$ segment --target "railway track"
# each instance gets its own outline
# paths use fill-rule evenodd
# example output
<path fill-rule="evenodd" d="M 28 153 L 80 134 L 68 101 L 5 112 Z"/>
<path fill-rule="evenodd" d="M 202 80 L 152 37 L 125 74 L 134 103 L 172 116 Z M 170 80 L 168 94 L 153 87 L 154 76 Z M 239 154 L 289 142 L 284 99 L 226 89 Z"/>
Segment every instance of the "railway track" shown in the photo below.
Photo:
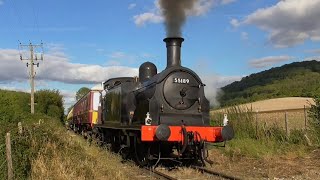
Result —
<path fill-rule="evenodd" d="M 210 170 L 206 168 L 198 166 L 190 166 L 190 168 L 200 171 L 200 172 L 208 174 L 208 175 L 220 177 L 225 179 L 234 180 L 241 180 L 240 178 L 224 174 L 225 173 L 222 173 Z M 157 170 L 152 168 L 144 167 L 145 168 L 140 168 L 145 171 L 146 174 L 148 174 L 148 176 L 154 177 L 156 179 L 175 180 L 178 180 L 178 178 L 173 177 L 167 174 L 161 172 Z"/>
<path fill-rule="evenodd" d="M 206 174 L 217 176 L 225 179 L 234 180 L 241 180 L 240 178 L 232 176 L 222 173 L 210 170 L 206 168 L 197 166 L 191 166 L 192 169 L 195 169 L 203 173 L 208 173 Z"/>
<path fill-rule="evenodd" d="M 224 179 L 233 180 L 241 180 L 240 178 L 224 174 L 225 173 L 222 173 L 210 170 L 206 168 L 197 166 L 191 166 L 191 168 L 199 171 L 203 173 L 205 173 L 212 176 L 216 176 Z M 156 170 L 157 169 L 144 168 L 150 173 L 151 173 L 150 175 L 155 178 L 159 179 L 172 180 L 178 180 L 178 179 L 169 175 Z"/>
<path fill-rule="evenodd" d="M 145 167 L 144 169 L 148 171 L 150 174 L 151 172 L 152 177 L 154 177 L 158 179 L 171 180 L 176 180 L 178 179 L 173 177 L 169 175 L 168 175 L 156 170 L 156 169 L 149 168 Z"/>

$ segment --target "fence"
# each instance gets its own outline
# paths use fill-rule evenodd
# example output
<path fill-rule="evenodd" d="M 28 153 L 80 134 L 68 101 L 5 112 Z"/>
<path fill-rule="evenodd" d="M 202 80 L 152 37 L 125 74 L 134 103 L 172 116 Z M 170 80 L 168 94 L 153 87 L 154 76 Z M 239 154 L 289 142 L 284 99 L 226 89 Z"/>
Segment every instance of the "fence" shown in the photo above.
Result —
<path fill-rule="evenodd" d="M 7 132 L 5 138 L 5 142 L 1 142 L 0 140 L 0 179 L 5 179 L 12 180 L 14 179 L 14 175 L 12 159 L 11 144 L 16 140 L 11 137 L 11 133 L 9 132 Z M 23 133 L 23 130 L 21 122 L 19 122 L 18 125 L 18 133 L 21 134 Z"/>
<path fill-rule="evenodd" d="M 0 156 L 0 179 L 6 179 L 6 173 L 3 173 L 8 170 L 5 168 L 7 168 L 6 163 L 7 161 L 6 160 L 5 153 L 3 153 L 5 150 L 6 146 L 5 142 L 4 144 L 1 144 L 3 142 L 0 142 L 0 153 L 1 153 Z"/>
<path fill-rule="evenodd" d="M 275 125 L 284 129 L 285 129 L 287 134 L 290 133 L 290 130 L 295 129 L 307 129 L 308 127 L 308 107 L 307 109 L 305 105 L 303 108 L 297 109 L 289 109 L 273 111 L 269 111 L 255 112 L 255 119 L 256 123 L 263 123 L 267 125 Z"/>
<path fill-rule="evenodd" d="M 274 110 L 270 111 L 253 111 L 250 109 L 239 109 L 229 110 L 222 112 L 223 111 L 215 112 L 211 112 L 211 114 L 212 120 L 215 125 L 222 125 L 223 115 L 224 113 L 228 114 L 232 114 L 236 113 L 243 114 L 245 113 L 250 118 L 256 123 L 256 126 L 261 126 L 261 125 L 265 126 L 276 125 L 276 126 L 284 129 L 289 134 L 291 129 L 307 129 L 308 127 L 308 113 L 309 107 L 307 106 L 302 106 L 304 107 L 293 109 Z M 233 120 L 238 120 L 236 119 L 241 117 L 237 116 L 233 116 Z"/>

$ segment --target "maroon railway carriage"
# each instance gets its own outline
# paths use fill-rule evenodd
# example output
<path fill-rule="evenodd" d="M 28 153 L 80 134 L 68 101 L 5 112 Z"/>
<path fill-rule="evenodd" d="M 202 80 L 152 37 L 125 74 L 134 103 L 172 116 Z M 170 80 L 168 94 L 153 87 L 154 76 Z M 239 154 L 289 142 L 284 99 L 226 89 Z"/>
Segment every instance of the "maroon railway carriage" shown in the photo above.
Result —
<path fill-rule="evenodd" d="M 91 130 L 93 125 L 97 123 L 98 123 L 99 116 L 100 98 L 100 91 L 96 90 L 92 90 L 84 96 L 74 105 L 73 109 L 73 113 L 71 125 L 74 131 L 82 132 L 86 132 L 89 130 Z"/>

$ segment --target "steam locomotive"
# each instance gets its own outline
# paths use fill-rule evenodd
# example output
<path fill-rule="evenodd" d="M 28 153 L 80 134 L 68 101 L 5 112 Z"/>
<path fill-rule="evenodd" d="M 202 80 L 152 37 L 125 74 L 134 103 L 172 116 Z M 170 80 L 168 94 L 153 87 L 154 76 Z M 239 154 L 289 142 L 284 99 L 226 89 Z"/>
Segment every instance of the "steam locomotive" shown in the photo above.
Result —
<path fill-rule="evenodd" d="M 92 116 L 88 115 L 87 117 L 96 117 L 96 119 L 86 120 L 81 120 L 85 116 L 75 115 L 71 115 L 71 124 L 76 131 L 80 131 L 96 140 L 97 144 L 108 144 L 113 151 L 120 152 L 124 157 L 133 156 L 138 164 L 142 166 L 151 165 L 157 165 L 160 160 L 164 159 L 196 161 L 204 164 L 205 161 L 210 162 L 207 158 L 206 142 L 222 142 L 233 138 L 233 130 L 230 126 L 216 127 L 210 126 L 210 119 L 209 115 L 210 105 L 204 94 L 204 84 L 196 73 L 185 67 L 181 66 L 181 45 L 184 39 L 179 37 L 170 37 L 164 39 L 167 49 L 167 68 L 158 74 L 155 65 L 150 62 L 146 62 L 141 65 L 139 69 L 139 77 L 122 77 L 109 79 L 103 83 L 103 90 L 100 94 L 100 103 L 98 116 Z M 96 101 L 94 98 L 87 98 L 88 101 Z M 90 102 L 86 104 L 95 104 L 94 102 Z"/>

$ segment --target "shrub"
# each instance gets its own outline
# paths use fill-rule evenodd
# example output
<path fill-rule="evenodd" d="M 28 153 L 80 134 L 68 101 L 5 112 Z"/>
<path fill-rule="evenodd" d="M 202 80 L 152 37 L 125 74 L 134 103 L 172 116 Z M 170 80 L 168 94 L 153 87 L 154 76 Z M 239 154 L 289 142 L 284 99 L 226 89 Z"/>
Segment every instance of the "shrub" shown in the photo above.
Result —
<path fill-rule="evenodd" d="M 310 103 L 311 107 L 308 113 L 309 119 L 309 126 L 310 134 L 311 134 L 313 139 L 317 145 L 320 145 L 320 97 L 318 96 L 316 97 L 314 97 L 315 104 L 311 104 Z"/>
<path fill-rule="evenodd" d="M 35 100 L 37 103 L 36 108 L 36 112 L 45 114 L 58 119 L 63 120 L 64 112 L 63 102 L 63 98 L 59 91 L 57 90 L 50 90 L 44 89 L 46 90 L 41 90 L 36 92 L 35 95 Z"/>

